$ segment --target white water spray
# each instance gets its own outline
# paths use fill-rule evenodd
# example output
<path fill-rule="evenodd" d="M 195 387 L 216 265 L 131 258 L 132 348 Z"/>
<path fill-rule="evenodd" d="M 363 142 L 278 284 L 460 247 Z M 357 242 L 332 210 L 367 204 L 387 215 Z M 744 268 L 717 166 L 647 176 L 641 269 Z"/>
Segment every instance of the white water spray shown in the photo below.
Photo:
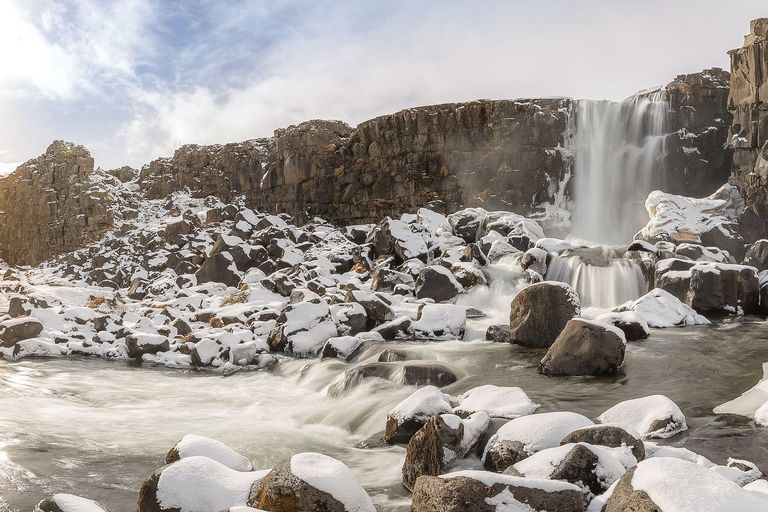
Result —
<path fill-rule="evenodd" d="M 668 108 L 664 90 L 635 95 L 621 102 L 579 100 L 576 107 L 576 132 L 574 173 L 575 187 L 574 193 L 575 205 L 572 220 L 572 238 L 607 245 L 619 245 L 629 243 L 634 235 L 647 221 L 644 203 L 649 193 L 660 184 L 658 180 L 663 174 L 664 143 Z"/>

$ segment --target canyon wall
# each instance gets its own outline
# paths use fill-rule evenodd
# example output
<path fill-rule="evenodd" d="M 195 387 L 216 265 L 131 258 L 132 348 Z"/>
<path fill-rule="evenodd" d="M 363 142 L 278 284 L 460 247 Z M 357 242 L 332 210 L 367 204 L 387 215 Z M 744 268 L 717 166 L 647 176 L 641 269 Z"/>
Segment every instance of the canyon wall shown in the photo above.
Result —
<path fill-rule="evenodd" d="M 733 115 L 733 121 L 728 138 L 728 144 L 733 150 L 733 164 L 731 182 L 743 193 L 745 200 L 745 211 L 740 220 L 741 227 L 745 238 L 752 239 L 768 236 L 768 163 L 768 91 L 768 17 L 751 21 L 750 34 L 746 36 L 743 47 L 729 52 L 732 67 L 728 107 Z"/>

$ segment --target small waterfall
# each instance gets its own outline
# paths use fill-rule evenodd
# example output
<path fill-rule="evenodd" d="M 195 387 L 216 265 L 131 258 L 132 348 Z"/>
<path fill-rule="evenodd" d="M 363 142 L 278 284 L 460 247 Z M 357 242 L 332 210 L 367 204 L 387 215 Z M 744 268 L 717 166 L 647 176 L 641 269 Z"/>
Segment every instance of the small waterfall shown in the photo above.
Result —
<path fill-rule="evenodd" d="M 658 180 L 663 174 L 664 145 L 668 108 L 664 90 L 648 93 L 639 93 L 621 102 L 583 100 L 577 101 L 574 174 L 575 186 L 574 196 L 575 200 L 572 222 L 572 238 L 607 245 L 627 244 L 647 221 L 644 203 L 649 193 L 659 186 Z"/>
<path fill-rule="evenodd" d="M 646 281 L 641 268 L 635 261 L 621 257 L 615 250 L 608 248 L 597 247 L 589 249 L 579 249 L 561 256 L 554 256 L 547 267 L 546 279 L 568 283 L 578 292 L 583 307 L 591 307 L 608 308 L 617 306 L 627 301 L 637 299 L 648 291 Z"/>

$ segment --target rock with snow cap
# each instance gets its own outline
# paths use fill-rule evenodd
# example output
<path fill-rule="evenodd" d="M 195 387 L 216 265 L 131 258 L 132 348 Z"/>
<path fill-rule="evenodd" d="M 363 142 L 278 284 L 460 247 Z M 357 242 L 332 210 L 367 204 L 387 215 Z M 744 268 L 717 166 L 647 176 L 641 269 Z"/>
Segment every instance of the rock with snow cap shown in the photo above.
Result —
<path fill-rule="evenodd" d="M 517 387 L 501 387 L 490 384 L 473 388 L 465 392 L 458 397 L 459 403 L 454 409 L 454 413 L 462 417 L 467 416 L 475 412 L 483 411 L 491 417 L 512 419 L 522 416 L 532 414 L 539 408 L 539 404 L 534 403 L 523 390 Z"/>
<path fill-rule="evenodd" d="M 269 334 L 267 341 L 272 349 L 285 352 L 300 357 L 314 357 L 322 350 L 323 346 L 328 339 L 338 336 L 336 325 L 332 319 L 328 303 L 323 299 L 316 298 L 309 301 L 288 305 L 281 313 L 277 320 L 277 325 Z"/>
<path fill-rule="evenodd" d="M 0 347 L 7 348 L 14 346 L 17 342 L 28 339 L 34 338 L 42 332 L 43 328 L 43 324 L 37 319 L 23 317 L 19 318 L 6 320 L 0 323 Z"/>
<path fill-rule="evenodd" d="M 573 431 L 562 439 L 561 445 L 572 443 L 585 443 L 613 448 L 618 448 L 624 446 L 630 447 L 633 454 L 637 461 L 641 461 L 645 459 L 646 454 L 645 445 L 638 434 L 634 432 L 631 433 L 625 429 L 612 425 L 605 425 L 600 424 L 586 427 Z"/>
<path fill-rule="evenodd" d="M 130 357 L 139 358 L 145 354 L 155 354 L 159 352 L 165 352 L 170 350 L 170 344 L 167 337 L 159 334 L 137 332 L 126 336 L 125 343 Z"/>
<path fill-rule="evenodd" d="M 388 413 L 385 434 L 385 441 L 389 443 L 406 443 L 432 416 L 451 413 L 452 408 L 447 395 L 434 386 L 426 386 L 419 389 L 398 404 Z"/>
<path fill-rule="evenodd" d="M 340 461 L 318 453 L 300 453 L 279 463 L 267 474 L 254 491 L 252 498 L 248 502 L 249 506 L 271 511 L 320 510 L 327 512 L 377 512 L 370 498 L 358 482 L 351 470 Z"/>
<path fill-rule="evenodd" d="M 219 511 L 234 506 L 247 505 L 259 483 L 270 471 L 236 471 L 210 458 L 201 456 L 191 456 L 160 468 L 151 474 L 141 485 L 137 504 L 138 512 L 197 512 L 201 510 Z"/>
<path fill-rule="evenodd" d="M 242 277 L 238 271 L 233 256 L 227 252 L 222 252 L 207 258 L 199 270 L 195 274 L 198 283 L 201 284 L 209 282 L 218 282 L 233 287 L 238 285 Z"/>
<path fill-rule="evenodd" d="M 602 423 L 610 424 L 640 433 L 644 439 L 653 438 L 669 438 L 687 429 L 686 419 L 679 407 L 670 399 L 662 395 L 653 395 L 645 397 L 624 401 L 612 407 L 600 415 L 598 419 Z"/>
<path fill-rule="evenodd" d="M 483 458 L 486 469 L 501 471 L 514 464 L 541 450 L 558 446 L 563 438 L 575 430 L 593 425 L 593 422 L 584 416 L 576 413 L 562 411 L 522 416 L 512 420 L 502 426 L 488 442 Z"/>
<path fill-rule="evenodd" d="M 165 460 L 167 465 L 182 459 L 194 456 L 200 456 L 209 458 L 237 471 L 252 471 L 253 468 L 249 460 L 236 452 L 231 448 L 222 442 L 209 438 L 192 434 L 187 434 L 177 443 L 172 447 L 166 455 Z"/>
<path fill-rule="evenodd" d="M 47 498 L 38 503 L 34 512 L 105 512 L 104 508 L 96 502 L 82 497 L 69 494 L 58 493 Z"/>

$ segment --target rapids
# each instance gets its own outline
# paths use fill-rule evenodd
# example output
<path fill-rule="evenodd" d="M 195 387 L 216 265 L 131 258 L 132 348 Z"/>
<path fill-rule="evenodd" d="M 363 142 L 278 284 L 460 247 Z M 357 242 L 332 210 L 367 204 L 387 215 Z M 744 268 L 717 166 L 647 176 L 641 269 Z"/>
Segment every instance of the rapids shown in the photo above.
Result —
<path fill-rule="evenodd" d="M 348 366 L 338 361 L 285 359 L 275 373 L 241 372 L 225 377 L 214 372 L 169 370 L 129 362 L 67 357 L 55 359 L 27 359 L 17 362 L 0 360 L 0 496 L 0 511 L 30 511 L 36 502 L 52 492 L 74 492 L 96 500 L 114 512 L 133 511 L 140 482 L 162 463 L 166 451 L 185 434 L 191 432 L 221 440 L 252 460 L 255 468 L 266 468 L 299 451 L 318 451 L 340 459 L 351 468 L 381 510 L 407 510 L 408 497 L 400 484 L 400 469 L 405 452 L 403 447 L 367 450 L 354 446 L 360 441 L 383 430 L 387 411 L 414 389 L 374 378 L 340 398 L 328 398 L 325 388 Z M 647 341 L 628 344 L 625 366 L 615 375 L 603 378 L 548 378 L 535 372 L 543 351 L 481 341 L 413 342 L 380 343 L 369 346 L 354 363 L 375 361 L 382 350 L 389 348 L 405 350 L 412 360 L 438 360 L 451 368 L 460 380 L 443 390 L 454 395 L 486 383 L 520 386 L 544 411 L 571 410 L 594 418 L 618 401 L 658 393 L 671 397 L 685 412 L 691 430 L 667 442 L 693 449 L 721 464 L 730 456 L 754 461 L 764 472 L 768 470 L 768 431 L 755 429 L 748 420 L 714 416 L 711 409 L 752 387 L 762 377 L 762 361 L 768 360 L 766 323 L 743 318 L 721 326 L 654 330 Z M 478 459 L 470 459 L 461 465 L 479 465 Z"/>

